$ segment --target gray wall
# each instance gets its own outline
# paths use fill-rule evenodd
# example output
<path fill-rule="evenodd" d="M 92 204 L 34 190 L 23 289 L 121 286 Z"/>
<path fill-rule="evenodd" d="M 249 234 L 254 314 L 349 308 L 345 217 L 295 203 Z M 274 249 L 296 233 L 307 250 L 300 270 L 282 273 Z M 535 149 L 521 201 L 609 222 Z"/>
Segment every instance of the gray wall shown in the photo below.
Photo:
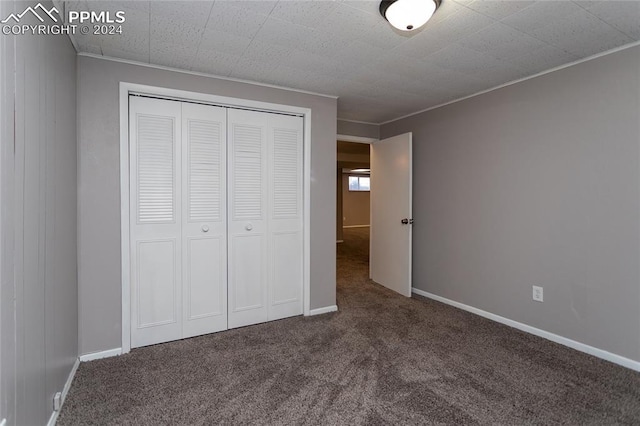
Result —
<path fill-rule="evenodd" d="M 62 390 L 78 354 L 76 218 L 76 55 L 68 36 L 38 36 L 22 35 L 14 37 L 1 35 L 2 92 L 1 207 L 1 223 L 2 243 L 0 301 L 1 318 L 0 359 L 0 419 L 6 417 L 9 425 L 45 425 L 52 412 L 54 394 Z M 19 2 L 1 1 L 1 17 L 14 10 L 21 12 L 28 5 L 34 6 L 37 2 Z M 52 3 L 43 2 L 48 9 Z"/>
<path fill-rule="evenodd" d="M 342 120 L 337 120 L 337 134 L 341 135 L 345 135 L 362 137 L 373 138 L 378 139 L 380 134 L 380 126 L 376 124 L 361 123 Z"/>
<path fill-rule="evenodd" d="M 342 211 L 343 221 L 342 226 L 365 225 L 369 225 L 370 221 L 370 191 L 349 191 L 348 180 L 350 175 L 342 173 L 341 181 L 342 199 L 343 207 Z"/>
<path fill-rule="evenodd" d="M 638 263 L 640 256 L 640 47 L 634 47 L 434 110 L 381 126 L 382 138 L 413 131 L 414 167 L 414 211 L 413 286 L 640 362 L 640 280 Z M 532 285 L 544 286 L 544 303 L 532 302 Z"/>
<path fill-rule="evenodd" d="M 336 186 L 335 182 L 336 148 L 336 99 L 248 84 L 86 57 L 78 57 L 79 172 L 78 217 L 80 326 L 80 352 L 84 354 L 121 347 L 121 269 L 119 155 L 119 81 L 127 82 L 312 108 L 311 137 L 312 141 L 311 196 L 311 309 L 335 305 L 335 230 Z"/>
<path fill-rule="evenodd" d="M 5 416 L 15 423 L 15 404 L 16 398 L 15 391 L 16 377 L 15 340 L 16 336 L 14 299 L 15 295 L 13 262 L 14 256 L 14 223 L 13 216 L 14 204 L 13 200 L 14 184 L 14 105 L 15 92 L 14 75 L 15 70 L 14 51 L 14 37 L 2 36 L 0 40 L 0 422 Z M 13 12 L 15 8 L 13 2 L 0 2 L 0 16 L 6 16 Z"/>

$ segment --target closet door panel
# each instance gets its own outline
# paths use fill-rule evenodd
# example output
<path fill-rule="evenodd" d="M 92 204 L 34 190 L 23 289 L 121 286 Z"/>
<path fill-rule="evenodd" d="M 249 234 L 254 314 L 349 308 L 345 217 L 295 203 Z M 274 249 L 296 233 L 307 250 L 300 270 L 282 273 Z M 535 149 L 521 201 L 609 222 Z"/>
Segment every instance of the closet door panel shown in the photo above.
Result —
<path fill-rule="evenodd" d="M 274 306 L 286 304 L 300 302 L 301 298 L 301 291 L 300 285 L 302 277 L 302 264 L 299 262 L 301 249 L 300 244 L 301 236 L 299 232 L 274 232 L 272 236 L 271 255 L 272 253 L 272 286 L 273 288 L 271 302 Z M 293 309 L 294 313 L 292 315 L 300 314 L 297 309 Z"/>
<path fill-rule="evenodd" d="M 226 311 L 226 299 L 221 298 L 226 294 L 226 284 L 223 271 L 226 270 L 226 265 L 220 260 L 225 258 L 226 245 L 223 244 L 223 238 L 213 237 L 209 238 L 187 238 L 187 251 L 186 256 L 189 262 L 184 266 L 188 274 L 185 283 L 186 295 L 185 320 L 190 321 L 204 318 L 224 315 Z"/>
<path fill-rule="evenodd" d="M 136 256 L 138 260 L 137 291 L 137 314 L 136 322 L 139 328 L 157 327 L 178 322 L 177 287 L 179 283 L 176 276 L 176 239 L 167 239 L 165 240 L 142 240 L 137 242 Z"/>
<path fill-rule="evenodd" d="M 229 181 L 228 185 L 229 213 L 228 227 L 229 249 L 229 311 L 228 318 L 229 328 L 238 327 L 267 321 L 268 315 L 267 300 L 268 280 L 266 259 L 267 243 L 266 233 L 267 205 L 267 139 L 268 115 L 258 112 L 230 109 L 228 113 L 228 171 Z"/>
<path fill-rule="evenodd" d="M 183 305 L 183 337 L 190 337 L 227 329 L 227 293 L 226 184 L 226 109 L 219 107 L 186 103 L 182 103 L 182 154 L 183 164 L 182 193 L 183 277 L 182 281 Z"/>
<path fill-rule="evenodd" d="M 180 223 L 181 213 L 179 206 L 181 173 L 180 132 L 180 103 L 139 97 L 130 97 L 130 217 L 131 235 L 130 242 L 131 264 L 131 343 L 133 348 L 181 338 L 181 254 L 182 246 Z"/>
<path fill-rule="evenodd" d="M 263 243 L 264 238 L 262 234 L 255 234 L 251 235 L 238 235 L 234 237 L 232 249 L 233 249 L 233 266 L 234 278 L 233 300 L 232 305 L 235 312 L 255 310 L 261 311 L 265 308 L 264 297 L 264 289 L 266 285 L 266 281 L 262 275 L 262 270 L 261 266 L 264 262 Z"/>
<path fill-rule="evenodd" d="M 302 213 L 303 197 L 303 118 L 273 114 L 270 121 L 268 137 L 269 155 L 269 191 L 270 195 L 269 212 L 269 295 L 269 321 L 302 314 L 303 310 L 302 296 L 303 278 L 303 217 Z"/>

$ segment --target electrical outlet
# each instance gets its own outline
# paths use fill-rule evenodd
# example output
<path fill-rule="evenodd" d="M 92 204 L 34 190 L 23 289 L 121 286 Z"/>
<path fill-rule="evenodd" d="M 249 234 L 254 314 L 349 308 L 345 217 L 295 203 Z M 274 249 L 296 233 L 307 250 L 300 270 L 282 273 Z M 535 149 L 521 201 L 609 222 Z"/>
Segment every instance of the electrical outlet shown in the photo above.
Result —
<path fill-rule="evenodd" d="M 536 301 L 543 302 L 543 287 L 537 286 L 532 286 L 533 292 L 533 300 Z"/>
<path fill-rule="evenodd" d="M 53 399 L 53 407 L 54 411 L 59 411 L 62 405 L 62 396 L 61 392 L 56 392 Z"/>

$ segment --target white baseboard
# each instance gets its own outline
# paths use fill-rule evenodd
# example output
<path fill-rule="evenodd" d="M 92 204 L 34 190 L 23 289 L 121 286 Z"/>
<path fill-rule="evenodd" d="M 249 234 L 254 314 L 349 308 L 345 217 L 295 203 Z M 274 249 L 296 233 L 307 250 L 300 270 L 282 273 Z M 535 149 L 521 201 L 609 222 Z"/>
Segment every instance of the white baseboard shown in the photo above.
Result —
<path fill-rule="evenodd" d="M 611 362 L 636 371 L 640 371 L 640 362 L 588 345 L 556 334 L 524 324 L 483 310 L 439 296 L 432 294 L 416 288 L 412 288 L 412 292 L 418 295 L 426 297 L 455 307 L 520 330 L 546 339 L 554 342 L 594 356 Z"/>
<path fill-rule="evenodd" d="M 343 226 L 343 228 L 368 228 L 371 226 L 368 224 L 366 225 L 351 225 Z"/>
<path fill-rule="evenodd" d="M 90 353 L 82 355 L 79 358 L 81 362 L 83 362 L 95 360 L 110 357 L 117 356 L 122 354 L 122 348 L 116 348 L 114 349 L 97 352 Z"/>
<path fill-rule="evenodd" d="M 309 315 L 310 316 L 318 315 L 332 312 L 336 312 L 338 310 L 337 305 L 333 305 L 325 307 L 310 310 Z"/>
<path fill-rule="evenodd" d="M 72 382 L 74 378 L 80 363 L 80 359 L 76 358 L 75 362 L 69 374 L 66 382 L 61 393 L 61 402 L 60 409 L 56 411 L 53 411 L 46 426 L 55 426 L 57 419 L 66 399 L 68 393 L 71 387 Z M 1 423 L 0 426 L 4 426 L 4 423 Z"/>

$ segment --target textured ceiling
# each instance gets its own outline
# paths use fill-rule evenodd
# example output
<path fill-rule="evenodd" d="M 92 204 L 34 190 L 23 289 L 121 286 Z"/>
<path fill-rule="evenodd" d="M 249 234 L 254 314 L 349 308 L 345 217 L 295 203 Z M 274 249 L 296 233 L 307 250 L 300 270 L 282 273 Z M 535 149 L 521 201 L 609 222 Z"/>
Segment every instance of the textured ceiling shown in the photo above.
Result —
<path fill-rule="evenodd" d="M 640 1 L 512 1 L 444 0 L 432 19 L 422 28 L 410 34 L 395 32 L 378 13 L 379 1 L 252 1 L 234 0 L 198 1 L 66 1 L 69 10 L 125 10 L 126 18 L 122 35 L 75 35 L 79 51 L 84 52 L 339 96 L 338 118 L 379 123 L 466 96 L 567 63 L 640 40 Z"/>

